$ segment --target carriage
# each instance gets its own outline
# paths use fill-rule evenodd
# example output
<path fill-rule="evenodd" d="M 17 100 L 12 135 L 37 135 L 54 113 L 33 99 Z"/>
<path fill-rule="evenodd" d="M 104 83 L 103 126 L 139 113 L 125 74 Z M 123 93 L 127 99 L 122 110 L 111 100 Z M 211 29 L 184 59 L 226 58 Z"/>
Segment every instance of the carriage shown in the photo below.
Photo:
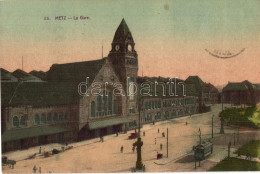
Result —
<path fill-rule="evenodd" d="M 134 139 L 138 137 L 138 133 L 131 133 L 129 137 L 128 135 L 128 139 Z"/>
<path fill-rule="evenodd" d="M 5 156 L 2 156 L 2 166 L 8 165 L 6 166 L 12 167 L 13 170 L 14 168 L 14 164 L 15 166 L 16 162 L 15 160 L 7 160 L 9 159 Z"/>

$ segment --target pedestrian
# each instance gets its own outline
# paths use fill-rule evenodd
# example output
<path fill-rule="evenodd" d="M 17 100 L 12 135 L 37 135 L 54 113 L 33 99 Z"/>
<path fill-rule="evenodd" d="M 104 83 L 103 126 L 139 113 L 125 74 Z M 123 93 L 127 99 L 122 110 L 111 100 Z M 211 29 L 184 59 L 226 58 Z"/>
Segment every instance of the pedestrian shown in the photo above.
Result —
<path fill-rule="evenodd" d="M 39 167 L 39 173 L 41 173 L 41 167 Z"/>
<path fill-rule="evenodd" d="M 102 135 L 101 140 L 103 143 L 104 141 L 104 137 Z"/>
<path fill-rule="evenodd" d="M 186 120 L 186 127 L 188 123 L 187 122 Z"/>
<path fill-rule="evenodd" d="M 160 150 L 162 150 L 162 146 L 164 145 L 160 144 Z"/>
<path fill-rule="evenodd" d="M 160 131 L 158 127 L 158 129 L 158 134 Z"/>
<path fill-rule="evenodd" d="M 163 137 L 165 137 L 165 133 L 163 131 L 162 136 Z"/>
<path fill-rule="evenodd" d="M 153 120 L 153 125 L 155 125 L 155 122 Z"/>
<path fill-rule="evenodd" d="M 156 137 L 155 139 L 155 145 L 156 143 Z"/>
<path fill-rule="evenodd" d="M 121 153 L 123 153 L 123 146 L 122 144 L 120 151 L 121 149 Z"/>
<path fill-rule="evenodd" d="M 116 131 L 116 136 L 118 136 L 118 131 Z"/>
<path fill-rule="evenodd" d="M 145 172 L 145 165 L 143 165 L 143 172 Z"/>
<path fill-rule="evenodd" d="M 37 169 L 36 165 L 34 165 L 33 169 L 33 173 L 36 173 Z"/>
<path fill-rule="evenodd" d="M 39 154 L 41 154 L 41 145 L 39 149 Z"/>
<path fill-rule="evenodd" d="M 133 154 L 135 151 L 135 146 L 133 146 L 132 148 Z"/>
<path fill-rule="evenodd" d="M 145 131 L 143 131 L 143 136 L 145 136 Z"/>

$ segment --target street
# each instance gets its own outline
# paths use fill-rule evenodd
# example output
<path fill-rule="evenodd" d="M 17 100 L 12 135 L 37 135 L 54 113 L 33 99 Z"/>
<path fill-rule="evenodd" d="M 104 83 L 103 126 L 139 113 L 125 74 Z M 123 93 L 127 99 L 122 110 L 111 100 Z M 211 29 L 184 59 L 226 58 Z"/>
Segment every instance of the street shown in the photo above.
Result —
<path fill-rule="evenodd" d="M 236 129 L 229 128 L 225 130 L 225 135 L 219 134 L 220 128 L 220 122 L 218 114 L 221 110 L 221 105 L 213 105 L 211 112 L 182 117 L 170 120 L 158 122 L 154 125 L 150 124 L 144 125 L 141 131 L 141 137 L 143 142 L 142 151 L 142 159 L 147 172 L 162 172 L 185 171 L 195 171 L 194 167 L 192 146 L 199 144 L 199 127 L 201 131 L 202 141 L 211 139 L 211 130 L 212 116 L 214 113 L 214 140 L 213 138 L 214 149 L 213 154 L 207 159 L 201 162 L 201 167 L 197 167 L 197 171 L 205 171 L 227 156 L 227 142 L 233 140 L 232 135 Z M 41 168 L 41 172 L 45 173 L 50 171 L 54 173 L 64 173 L 69 172 L 74 173 L 87 172 L 131 172 L 131 168 L 135 166 L 137 155 L 132 150 L 132 145 L 137 139 L 128 140 L 128 137 L 134 130 L 126 132 L 127 134 L 111 135 L 104 137 L 104 142 L 100 142 L 98 138 L 70 144 L 73 148 L 62 153 L 45 158 L 43 156 L 28 160 L 21 160 L 28 156 L 38 152 L 39 146 L 26 150 L 6 153 L 5 155 L 11 159 L 19 160 L 13 169 L 6 167 L 3 168 L 3 173 L 32 173 L 34 165 Z M 167 159 L 166 137 L 162 137 L 162 132 L 166 133 L 169 128 L 169 156 Z M 251 137 L 246 135 L 246 133 L 254 135 L 258 133 L 254 130 L 249 130 L 245 129 L 240 131 L 244 137 Z M 163 153 L 163 159 L 156 160 L 156 152 Z M 249 140 L 241 136 L 238 146 Z M 238 148 L 235 146 L 231 146 L 231 152 Z M 123 153 L 119 152 L 122 145 L 124 148 Z M 42 148 L 47 150 L 49 146 L 54 145 L 47 145 Z M 251 136 L 253 140 L 257 136 Z M 162 144 L 162 150 L 160 150 L 160 144 Z M 145 130 L 145 136 L 142 135 Z M 158 134 L 158 128 L 160 132 Z"/>

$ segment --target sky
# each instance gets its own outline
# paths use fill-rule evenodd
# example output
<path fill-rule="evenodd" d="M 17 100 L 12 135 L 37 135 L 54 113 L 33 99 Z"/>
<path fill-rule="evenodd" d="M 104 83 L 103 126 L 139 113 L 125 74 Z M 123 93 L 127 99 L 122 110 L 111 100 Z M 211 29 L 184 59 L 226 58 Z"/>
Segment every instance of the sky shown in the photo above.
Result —
<path fill-rule="evenodd" d="M 135 48 L 138 54 L 139 68 L 139 75 L 150 76 L 178 77 L 185 80 L 189 75 L 199 75 L 203 81 L 209 82 L 215 85 L 223 85 L 229 82 L 248 80 L 255 83 L 260 83 L 260 0 L 254 0 L 162 0 L 126 0 L 122 1 L 116 0 L 98 0 L 94 1 L 86 0 L 1 0 L 0 5 L 0 66 L 11 72 L 17 69 L 22 69 L 22 58 L 24 71 L 39 70 L 48 71 L 52 64 L 85 61 L 98 59 L 102 58 L 102 39 L 104 56 L 108 55 L 115 32 L 123 17 L 129 27 L 136 44 Z M 229 53 L 236 56 L 229 58 L 218 58 L 208 53 Z M 83 16 L 90 18 L 86 20 L 72 20 L 73 16 L 78 17 Z M 55 20 L 55 16 L 66 16 L 66 20 Z M 47 16 L 51 20 L 43 20 Z"/>

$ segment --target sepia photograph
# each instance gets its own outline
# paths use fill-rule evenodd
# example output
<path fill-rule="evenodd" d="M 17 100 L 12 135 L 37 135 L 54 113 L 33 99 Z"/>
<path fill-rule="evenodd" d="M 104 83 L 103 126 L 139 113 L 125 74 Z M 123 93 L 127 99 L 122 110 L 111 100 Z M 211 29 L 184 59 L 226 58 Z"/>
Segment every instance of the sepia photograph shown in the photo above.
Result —
<path fill-rule="evenodd" d="M 116 173 L 209 172 L 260 171 L 260 0 L 254 0 L 122 0 L 8 0 L 0 0 L 0 52 L 1 96 L 1 173 Z"/>

